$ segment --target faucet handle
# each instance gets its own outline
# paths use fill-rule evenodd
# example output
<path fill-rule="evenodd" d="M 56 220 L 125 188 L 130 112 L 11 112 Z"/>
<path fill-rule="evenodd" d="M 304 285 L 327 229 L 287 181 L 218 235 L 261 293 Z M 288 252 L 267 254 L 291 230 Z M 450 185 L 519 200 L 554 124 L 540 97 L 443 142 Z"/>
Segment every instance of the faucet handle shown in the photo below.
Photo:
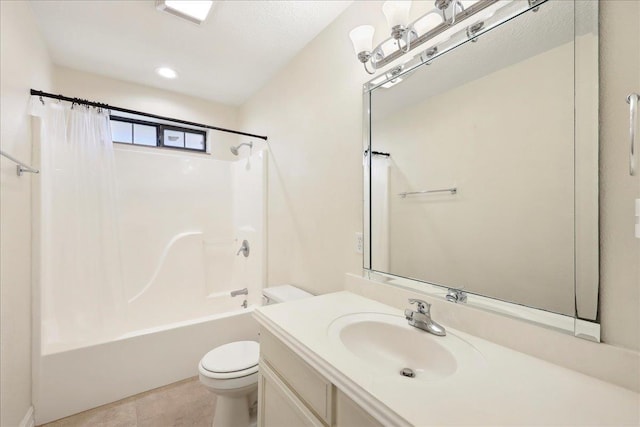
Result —
<path fill-rule="evenodd" d="M 423 314 L 430 315 L 430 310 L 431 304 L 423 300 L 410 298 L 409 300 L 408 300 L 410 304 L 417 304 L 417 310 L 418 312 Z"/>
<path fill-rule="evenodd" d="M 461 288 L 448 288 L 448 291 L 446 297 L 445 297 L 447 301 L 457 303 L 466 303 L 467 299 L 467 293 L 463 291 L 464 287 L 459 287 Z"/>
<path fill-rule="evenodd" d="M 414 311 L 413 311 L 409 309 L 405 309 L 404 312 L 405 318 L 410 321 L 413 320 Z"/>

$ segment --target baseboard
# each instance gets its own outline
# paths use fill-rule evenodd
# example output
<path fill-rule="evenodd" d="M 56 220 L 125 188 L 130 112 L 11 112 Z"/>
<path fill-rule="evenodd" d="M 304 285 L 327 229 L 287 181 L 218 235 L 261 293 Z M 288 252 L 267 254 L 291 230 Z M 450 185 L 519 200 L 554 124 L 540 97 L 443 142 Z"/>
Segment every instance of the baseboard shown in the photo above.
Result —
<path fill-rule="evenodd" d="M 22 420 L 19 425 L 19 427 L 33 427 L 35 426 L 34 407 L 30 406 L 27 412 Z"/>

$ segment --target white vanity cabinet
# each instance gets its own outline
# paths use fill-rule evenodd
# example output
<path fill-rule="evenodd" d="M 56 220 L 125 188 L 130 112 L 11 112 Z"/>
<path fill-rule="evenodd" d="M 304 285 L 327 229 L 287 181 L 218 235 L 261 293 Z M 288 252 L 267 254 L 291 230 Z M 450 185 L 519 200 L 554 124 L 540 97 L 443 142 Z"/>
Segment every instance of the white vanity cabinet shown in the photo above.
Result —
<path fill-rule="evenodd" d="M 262 307 L 255 310 L 254 315 L 261 328 L 259 426 L 293 427 L 302 426 L 348 427 L 373 426 L 511 425 L 555 426 L 560 425 L 638 425 L 638 393 L 590 377 L 506 348 L 450 327 L 445 338 L 432 336 L 405 324 L 403 311 L 349 292 L 337 292 L 298 301 Z M 397 374 L 394 354 L 403 354 L 402 365 L 428 367 L 411 379 Z M 447 376 L 432 377 L 452 360 L 435 355 L 436 344 L 453 357 L 455 370 Z M 406 341 L 413 346 L 396 351 Z M 345 334 L 349 324 L 358 327 Z M 393 339 L 393 334 L 403 334 L 401 340 Z M 430 342 L 433 347 L 419 347 Z"/>
<path fill-rule="evenodd" d="M 266 330 L 261 329 L 261 353 L 260 357 L 258 427 L 339 426 L 349 427 L 368 426 L 382 426 L 347 396 L 294 353 L 288 346 Z"/>
<path fill-rule="evenodd" d="M 301 426 L 318 427 L 324 426 L 321 420 L 313 413 L 309 409 L 307 405 L 300 400 L 293 390 L 292 391 L 266 363 L 260 363 L 259 386 L 258 426 L 265 427 Z"/>

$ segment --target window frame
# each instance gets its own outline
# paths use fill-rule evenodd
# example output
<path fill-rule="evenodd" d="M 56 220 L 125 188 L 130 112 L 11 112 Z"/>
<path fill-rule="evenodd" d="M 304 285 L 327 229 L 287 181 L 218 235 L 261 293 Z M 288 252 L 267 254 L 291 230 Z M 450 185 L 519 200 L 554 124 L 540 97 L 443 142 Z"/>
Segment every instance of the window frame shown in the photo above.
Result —
<path fill-rule="evenodd" d="M 207 132 L 203 130 L 170 125 L 154 122 L 115 115 L 110 115 L 109 117 L 110 125 L 112 120 L 113 121 L 123 122 L 132 124 L 132 141 L 131 143 L 112 140 L 113 143 L 121 144 L 129 146 L 133 146 L 153 148 L 162 148 L 167 149 L 187 151 L 199 153 L 207 153 Z M 156 146 L 135 143 L 134 124 L 156 127 Z M 181 147 L 170 146 L 164 144 L 164 130 L 170 130 L 184 133 L 183 143 L 184 141 L 185 146 Z M 202 149 L 192 148 L 186 147 L 186 135 L 188 133 L 202 135 L 204 144 Z"/>

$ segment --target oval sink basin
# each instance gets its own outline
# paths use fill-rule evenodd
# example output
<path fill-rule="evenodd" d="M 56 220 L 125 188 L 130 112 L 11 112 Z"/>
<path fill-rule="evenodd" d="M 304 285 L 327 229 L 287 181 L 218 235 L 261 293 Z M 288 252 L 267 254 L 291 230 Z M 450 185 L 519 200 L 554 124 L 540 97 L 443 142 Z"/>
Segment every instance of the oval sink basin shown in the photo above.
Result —
<path fill-rule="evenodd" d="M 432 381 L 458 374 L 465 369 L 477 368 L 484 364 L 484 360 L 480 353 L 470 344 L 448 331 L 446 336 L 440 337 L 410 326 L 404 317 L 380 313 L 354 313 L 336 319 L 329 325 L 328 334 L 353 355 L 382 374 L 402 376 L 400 371 L 407 367 L 415 373 L 415 380 Z"/>

